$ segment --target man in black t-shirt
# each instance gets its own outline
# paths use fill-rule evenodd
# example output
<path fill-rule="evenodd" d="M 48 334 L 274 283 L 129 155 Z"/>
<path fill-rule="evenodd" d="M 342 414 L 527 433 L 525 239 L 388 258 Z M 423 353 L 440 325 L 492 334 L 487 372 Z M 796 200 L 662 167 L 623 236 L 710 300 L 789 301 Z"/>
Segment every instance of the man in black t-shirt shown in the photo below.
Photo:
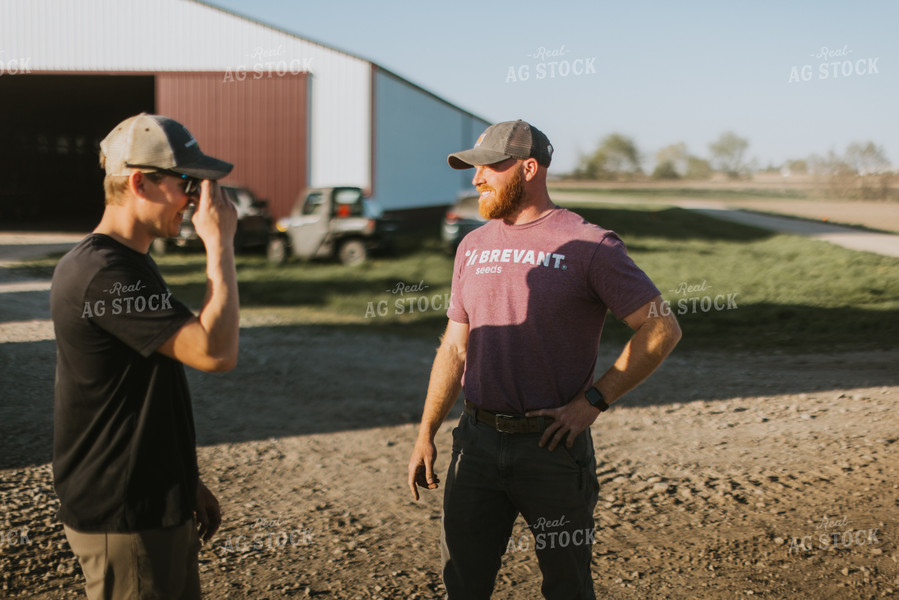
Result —
<path fill-rule="evenodd" d="M 198 553 L 200 537 L 208 541 L 222 521 L 217 499 L 200 481 L 190 396 L 183 363 L 203 371 L 227 371 L 237 364 L 239 312 L 233 246 L 237 213 L 216 182 L 231 171 L 233 165 L 203 154 L 194 138 L 182 124 L 165 117 L 143 113 L 120 123 L 100 144 L 100 162 L 105 171 L 106 208 L 99 226 L 57 264 L 51 288 L 51 309 L 57 344 L 53 471 L 66 536 L 83 569 L 89 598 L 199 598 Z M 189 203 L 198 202 L 193 221 L 207 251 L 207 297 L 198 316 L 172 296 L 148 251 L 153 238 L 175 236 Z"/>

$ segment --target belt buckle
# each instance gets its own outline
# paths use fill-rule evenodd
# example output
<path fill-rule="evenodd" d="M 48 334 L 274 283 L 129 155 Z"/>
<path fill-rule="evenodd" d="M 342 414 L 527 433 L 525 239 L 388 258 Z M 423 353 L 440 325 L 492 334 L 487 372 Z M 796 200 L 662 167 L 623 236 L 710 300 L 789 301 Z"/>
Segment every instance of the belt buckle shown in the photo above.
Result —
<path fill-rule="evenodd" d="M 495 414 L 496 431 L 504 433 L 516 433 L 518 429 L 506 429 L 504 426 L 507 422 L 510 426 L 519 418 L 514 415 L 502 414 Z"/>

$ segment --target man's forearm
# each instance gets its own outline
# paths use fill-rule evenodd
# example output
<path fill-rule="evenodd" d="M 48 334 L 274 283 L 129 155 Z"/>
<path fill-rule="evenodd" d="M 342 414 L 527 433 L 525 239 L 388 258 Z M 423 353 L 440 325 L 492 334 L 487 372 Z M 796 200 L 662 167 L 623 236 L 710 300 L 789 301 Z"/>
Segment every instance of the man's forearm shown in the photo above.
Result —
<path fill-rule="evenodd" d="M 641 383 L 656 369 L 671 352 L 681 338 L 681 330 L 673 317 L 650 320 L 641 326 L 633 335 L 612 367 L 598 379 L 594 385 L 603 392 L 607 402 L 610 404 Z"/>
<path fill-rule="evenodd" d="M 437 431 L 451 409 L 461 391 L 465 357 L 465 352 L 448 344 L 440 344 L 432 369 L 419 432 L 419 437 L 424 436 L 429 440 L 433 440 Z"/>
<path fill-rule="evenodd" d="M 239 344 L 239 299 L 236 274 L 233 244 L 225 243 L 223 247 L 210 249 L 207 253 L 207 291 L 203 307 L 200 312 L 199 319 L 208 336 L 209 352 L 212 356 L 232 357 L 236 360 Z"/>

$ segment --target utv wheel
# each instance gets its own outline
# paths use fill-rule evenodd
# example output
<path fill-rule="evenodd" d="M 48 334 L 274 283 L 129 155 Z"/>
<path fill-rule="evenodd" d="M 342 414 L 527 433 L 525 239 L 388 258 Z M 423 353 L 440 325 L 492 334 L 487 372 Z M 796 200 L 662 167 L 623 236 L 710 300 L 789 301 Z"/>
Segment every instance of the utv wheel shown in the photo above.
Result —
<path fill-rule="evenodd" d="M 269 262 L 280 265 L 287 261 L 287 246 L 284 238 L 279 236 L 270 239 L 267 246 L 267 258 Z"/>
<path fill-rule="evenodd" d="M 339 249 L 338 254 L 340 260 L 344 265 L 353 266 L 363 263 L 367 258 L 367 250 L 363 242 L 358 239 L 351 239 L 342 243 Z"/>

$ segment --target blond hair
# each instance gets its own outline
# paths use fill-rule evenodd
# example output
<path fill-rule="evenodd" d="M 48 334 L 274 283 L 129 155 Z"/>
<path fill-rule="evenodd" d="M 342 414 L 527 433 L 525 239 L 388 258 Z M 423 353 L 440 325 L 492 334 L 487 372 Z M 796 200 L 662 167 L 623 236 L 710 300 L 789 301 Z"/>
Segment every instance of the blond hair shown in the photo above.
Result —
<path fill-rule="evenodd" d="M 103 185 L 106 205 L 117 205 L 123 203 L 125 196 L 129 189 L 129 179 L 130 175 L 122 175 L 112 176 L 107 174 L 104 178 Z M 154 172 L 144 172 L 145 176 L 157 183 L 162 177 L 162 175 Z M 106 154 L 100 149 L 99 158 L 99 165 L 101 169 L 106 170 Z M 134 171 L 139 169 L 132 169 Z"/>

